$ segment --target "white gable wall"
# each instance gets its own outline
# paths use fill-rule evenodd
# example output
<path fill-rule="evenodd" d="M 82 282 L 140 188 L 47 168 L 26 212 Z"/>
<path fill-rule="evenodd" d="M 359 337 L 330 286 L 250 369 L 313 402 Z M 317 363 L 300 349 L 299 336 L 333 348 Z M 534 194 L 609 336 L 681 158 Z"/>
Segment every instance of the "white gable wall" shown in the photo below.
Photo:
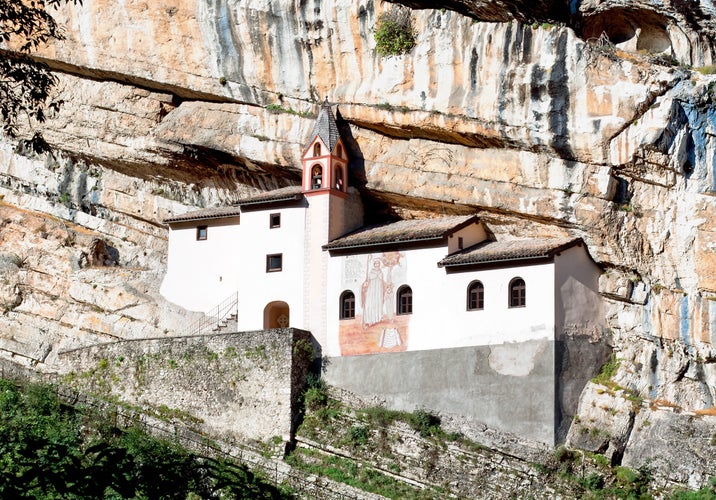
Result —
<path fill-rule="evenodd" d="M 188 222 L 173 224 L 170 228 L 167 270 L 160 292 L 167 299 L 189 310 L 205 312 L 214 307 L 237 290 L 239 270 L 234 257 L 237 248 L 242 244 L 240 218 L 234 218 Z M 197 226 L 207 226 L 207 240 L 197 240 Z"/>
<path fill-rule="evenodd" d="M 483 224 L 478 222 L 479 223 L 472 224 L 455 232 L 448 237 L 448 254 L 451 254 L 460 250 L 459 243 L 460 238 L 462 238 L 462 249 L 464 249 L 474 245 L 487 239 L 487 234 Z"/>
<path fill-rule="evenodd" d="M 242 212 L 242 233 L 245 239 L 235 254 L 241 276 L 237 284 L 239 295 L 239 330 L 263 329 L 264 325 L 264 310 L 267 304 L 276 301 L 286 302 L 290 310 L 290 327 L 305 328 L 305 322 L 303 313 L 304 287 L 304 250 L 303 245 L 305 225 L 305 208 L 301 206 L 293 207 L 270 208 L 259 210 Z M 266 272 L 266 259 L 268 254 L 282 254 L 282 270 L 277 272 Z M 277 228 L 270 228 L 270 214 L 281 213 L 281 226 Z"/>

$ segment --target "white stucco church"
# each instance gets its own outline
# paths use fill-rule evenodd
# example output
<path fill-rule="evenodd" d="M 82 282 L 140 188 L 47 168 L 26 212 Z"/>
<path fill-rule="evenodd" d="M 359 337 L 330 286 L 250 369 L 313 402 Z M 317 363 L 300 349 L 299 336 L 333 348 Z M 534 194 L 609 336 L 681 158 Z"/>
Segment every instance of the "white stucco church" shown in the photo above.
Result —
<path fill-rule="evenodd" d="M 241 200 L 233 206 L 192 211 L 168 219 L 169 233 L 168 270 L 160 292 L 169 300 L 193 311 L 207 311 L 229 295 L 238 294 L 238 331 L 288 327 L 310 330 L 327 357 L 338 359 L 371 355 L 422 352 L 481 346 L 528 345 L 537 347 L 493 356 L 488 361 L 499 375 L 529 374 L 529 362 L 511 357 L 542 355 L 540 348 L 575 330 L 595 332 L 600 327 L 603 315 L 598 290 L 599 268 L 591 259 L 582 240 L 573 238 L 496 241 L 488 227 L 477 216 L 450 216 L 420 220 L 405 220 L 372 226 L 363 226 L 363 207 L 358 191 L 350 185 L 349 158 L 330 106 L 324 102 L 302 156 L 302 185 L 275 190 Z M 336 378 L 360 377 L 358 365 L 338 365 Z M 387 392 L 391 389 L 376 387 L 367 391 Z M 426 393 L 422 388 L 404 389 Z"/>

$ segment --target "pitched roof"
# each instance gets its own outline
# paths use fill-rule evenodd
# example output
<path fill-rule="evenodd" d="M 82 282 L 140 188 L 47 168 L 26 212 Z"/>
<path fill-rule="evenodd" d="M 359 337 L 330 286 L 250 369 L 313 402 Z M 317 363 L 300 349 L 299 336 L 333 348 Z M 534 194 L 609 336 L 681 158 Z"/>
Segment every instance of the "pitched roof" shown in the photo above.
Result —
<path fill-rule="evenodd" d="M 423 241 L 441 240 L 451 233 L 479 219 L 473 215 L 465 216 L 449 216 L 432 219 L 410 220 L 404 220 L 361 228 L 347 235 L 334 240 L 322 247 L 327 250 L 334 250 Z"/>
<path fill-rule="evenodd" d="M 289 186 L 261 193 L 242 199 L 235 203 L 234 205 L 243 206 L 266 203 L 272 203 L 284 201 L 297 200 L 302 197 L 302 186 Z"/>
<path fill-rule="evenodd" d="M 501 241 L 485 241 L 461 251 L 447 256 L 437 264 L 441 267 L 452 267 L 522 260 L 527 260 L 548 258 L 563 250 L 582 243 L 581 238 L 549 238 L 547 239 L 525 239 Z"/>
<path fill-rule="evenodd" d="M 298 200 L 302 197 L 302 190 L 301 186 L 290 186 L 253 195 L 240 200 L 231 206 L 200 209 L 191 211 L 165 219 L 164 223 L 171 223 L 224 218 L 239 216 L 241 212 L 241 207 L 253 205 Z"/>
<path fill-rule="evenodd" d="M 230 206 L 228 207 L 224 207 L 208 208 L 190 211 L 183 214 L 171 217 L 164 220 L 164 223 L 171 223 L 201 220 L 223 218 L 239 216 L 240 214 L 240 210 L 238 206 Z"/>
<path fill-rule="evenodd" d="M 318 135 L 331 152 L 333 151 L 340 137 L 337 125 L 330 105 L 326 100 L 322 105 L 315 123 L 313 132 L 310 137 L 308 144 L 310 144 Z"/>

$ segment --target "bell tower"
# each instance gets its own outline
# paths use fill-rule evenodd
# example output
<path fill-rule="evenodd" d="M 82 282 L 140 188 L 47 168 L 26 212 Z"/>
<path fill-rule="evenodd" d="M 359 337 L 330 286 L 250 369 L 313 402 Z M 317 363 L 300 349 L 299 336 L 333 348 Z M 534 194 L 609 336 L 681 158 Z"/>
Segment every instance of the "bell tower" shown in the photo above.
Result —
<path fill-rule="evenodd" d="M 304 194 L 310 196 L 321 193 L 328 193 L 338 195 L 347 193 L 348 169 L 348 158 L 330 105 L 324 100 L 317 118 L 311 138 L 301 157 L 303 172 L 302 186 Z"/>
<path fill-rule="evenodd" d="M 330 105 L 326 100 L 321 106 L 313 131 L 301 157 L 302 167 L 302 191 L 307 204 L 305 219 L 304 265 L 306 293 L 304 304 L 304 317 L 307 322 L 306 326 L 322 345 L 326 345 L 326 294 L 328 254 L 322 247 L 330 241 L 343 235 L 361 226 L 363 222 L 363 209 L 358 192 L 348 186 L 348 155 Z"/>

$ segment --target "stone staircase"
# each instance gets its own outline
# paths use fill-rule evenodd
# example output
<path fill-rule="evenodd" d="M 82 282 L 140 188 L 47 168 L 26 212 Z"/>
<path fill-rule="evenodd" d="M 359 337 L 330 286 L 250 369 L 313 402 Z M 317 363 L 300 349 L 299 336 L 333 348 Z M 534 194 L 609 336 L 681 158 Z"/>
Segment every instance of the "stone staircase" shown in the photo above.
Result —
<path fill-rule="evenodd" d="M 179 333 L 180 336 L 190 336 L 225 333 L 232 333 L 238 331 L 238 293 L 235 292 L 209 311 L 205 313 L 205 316 L 194 323 L 190 325 Z"/>
<path fill-rule="evenodd" d="M 216 333 L 234 333 L 238 331 L 238 313 L 231 313 L 229 316 L 223 319 L 219 320 L 216 324 L 211 330 L 211 332 Z"/>

